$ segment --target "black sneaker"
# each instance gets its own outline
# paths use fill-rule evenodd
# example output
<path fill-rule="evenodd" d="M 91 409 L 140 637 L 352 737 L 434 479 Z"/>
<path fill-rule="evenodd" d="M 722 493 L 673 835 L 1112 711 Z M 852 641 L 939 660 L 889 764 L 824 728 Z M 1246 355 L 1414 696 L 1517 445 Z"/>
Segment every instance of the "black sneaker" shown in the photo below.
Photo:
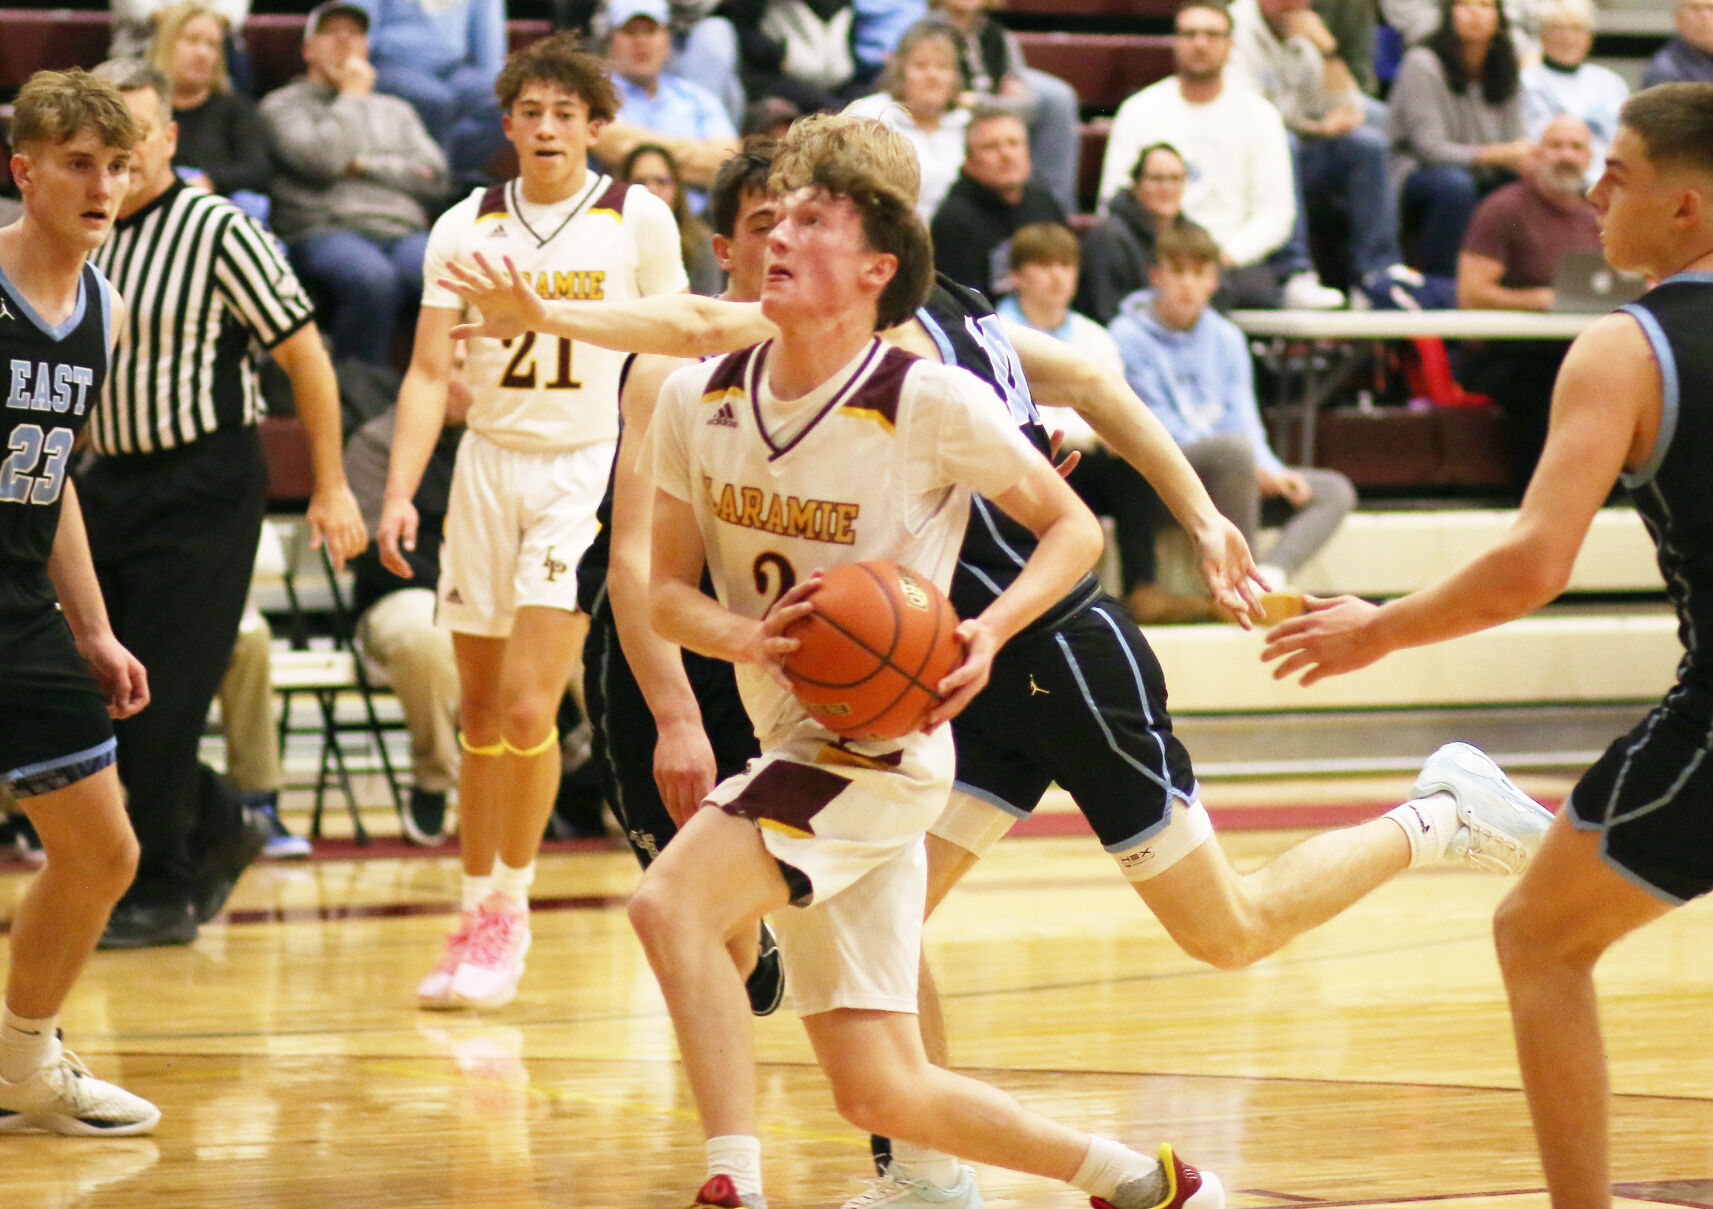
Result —
<path fill-rule="evenodd" d="M 781 1004 L 784 991 L 784 976 L 776 940 L 766 922 L 762 920 L 760 927 L 758 962 L 745 984 L 753 1015 L 760 1017 L 771 1015 Z"/>
<path fill-rule="evenodd" d="M 240 795 L 240 800 L 252 809 L 267 816 L 271 829 L 271 834 L 263 849 L 262 857 L 269 860 L 306 858 L 312 854 L 312 846 L 309 839 L 293 835 L 278 816 L 278 795 L 276 791 L 257 791 Z"/>
<path fill-rule="evenodd" d="M 100 950 L 118 950 L 191 944 L 198 938 L 198 923 L 191 904 L 183 901 L 147 903 L 122 900 L 113 908 L 97 946 Z"/>
<path fill-rule="evenodd" d="M 440 845 L 446 838 L 444 830 L 447 795 L 443 792 L 434 792 L 412 787 L 410 793 L 408 807 L 401 817 L 401 830 L 405 838 L 413 844 L 431 847 Z"/>
<path fill-rule="evenodd" d="M 275 818 L 264 811 L 240 805 L 237 824 L 230 833 L 204 853 L 192 905 L 197 923 L 207 923 L 220 913 L 243 871 L 261 855 L 274 835 Z"/>

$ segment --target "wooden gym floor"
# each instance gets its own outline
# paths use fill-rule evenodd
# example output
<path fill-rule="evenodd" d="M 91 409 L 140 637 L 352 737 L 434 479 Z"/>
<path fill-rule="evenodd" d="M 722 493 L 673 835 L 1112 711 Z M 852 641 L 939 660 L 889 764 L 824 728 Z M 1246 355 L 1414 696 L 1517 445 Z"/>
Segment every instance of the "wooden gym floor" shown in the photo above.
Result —
<path fill-rule="evenodd" d="M 450 922 L 457 861 L 444 852 L 415 858 L 260 865 L 241 882 L 227 915 L 190 948 L 96 955 L 62 1017 L 68 1042 L 96 1070 L 157 1101 L 165 1116 L 152 1139 L 0 1138 L 0 1205 L 7 1209 L 332 1209 L 557 1209 L 682 1208 L 703 1177 L 700 1136 L 660 998 L 623 915 L 637 872 L 626 851 L 544 857 L 528 974 L 515 1004 L 484 1015 L 418 1012 L 411 994 Z M 1236 1209 L 1401 1205 L 1448 1199 L 1471 1209 L 1545 1209 L 1487 924 L 1506 881 L 1450 868 L 1405 874 L 1326 927 L 1244 973 L 1218 973 L 1178 953 L 1090 837 L 1010 839 L 951 897 L 927 936 L 947 1002 L 956 1062 L 1056 1117 L 1148 1147 L 1163 1139 L 1224 1178 Z M 1713 930 L 1706 907 L 1693 904 L 1614 950 L 1600 971 L 1615 1089 L 1614 1174 L 1626 1203 L 1713 1206 Z M 757 1022 L 766 1176 L 774 1209 L 841 1205 L 867 1174 L 866 1143 L 836 1117 L 794 1017 Z M 1000 1209 L 1085 1205 L 1068 1187 L 983 1168 L 986 1203 Z M 1259 864 L 1303 833 L 1229 830 L 1223 838 L 1239 865 Z M 0 919 L 8 918 L 27 875 L 0 873 Z M 1405 777 L 1375 790 L 1380 801 L 1403 790 Z"/>

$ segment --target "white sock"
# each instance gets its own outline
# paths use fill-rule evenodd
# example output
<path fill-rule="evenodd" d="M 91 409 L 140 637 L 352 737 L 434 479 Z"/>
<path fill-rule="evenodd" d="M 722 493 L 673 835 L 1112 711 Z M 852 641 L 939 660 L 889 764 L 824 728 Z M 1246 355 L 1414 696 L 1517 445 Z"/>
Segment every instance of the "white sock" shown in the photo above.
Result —
<path fill-rule="evenodd" d="M 492 876 L 492 888 L 494 892 L 504 895 L 519 909 L 527 912 L 530 888 L 533 882 L 536 866 L 533 860 L 520 868 L 512 868 L 501 859 L 495 858 Z"/>
<path fill-rule="evenodd" d="M 494 889 L 492 874 L 486 875 L 473 875 L 466 873 L 461 876 L 461 907 L 464 912 L 472 912 Z"/>
<path fill-rule="evenodd" d="M 53 1055 L 57 1017 L 31 1018 L 19 1016 L 8 1007 L 0 1015 L 0 1079 L 13 1084 L 28 1079 L 49 1062 Z"/>
<path fill-rule="evenodd" d="M 1410 800 L 1387 812 L 1385 817 L 1396 823 L 1404 832 L 1411 849 L 1410 867 L 1415 868 L 1435 863 L 1441 859 L 1457 825 L 1455 798 L 1448 792 L 1440 791 L 1419 799 Z"/>
<path fill-rule="evenodd" d="M 892 1161 L 890 1171 L 896 1178 L 907 1181 L 926 1180 L 943 1189 L 953 1189 L 961 1179 L 959 1161 L 956 1157 L 935 1149 L 894 1139 L 891 1146 Z"/>
<path fill-rule="evenodd" d="M 731 1179 L 741 1197 L 747 1200 L 763 1198 L 760 1143 L 758 1137 L 747 1135 L 723 1135 L 707 1139 L 706 1146 L 709 1177 L 724 1174 Z"/>
<path fill-rule="evenodd" d="M 1113 1140 L 1091 1135 L 1089 1148 L 1071 1183 L 1080 1190 L 1113 1203 L 1121 1186 L 1142 1181 L 1138 1190 L 1156 1189 L 1144 1204 L 1153 1205 L 1164 1199 L 1164 1180 L 1158 1161 L 1133 1150 Z M 1122 1204 L 1118 1209 L 1132 1209 Z"/>

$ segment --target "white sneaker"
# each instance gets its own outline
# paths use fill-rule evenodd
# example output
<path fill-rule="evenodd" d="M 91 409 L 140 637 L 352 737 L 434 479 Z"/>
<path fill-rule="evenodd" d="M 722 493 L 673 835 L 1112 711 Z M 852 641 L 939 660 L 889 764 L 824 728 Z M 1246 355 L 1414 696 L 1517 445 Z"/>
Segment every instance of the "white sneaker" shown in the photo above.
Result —
<path fill-rule="evenodd" d="M 504 894 L 493 893 L 478 906 L 471 933 L 464 947 L 463 957 L 452 979 L 451 995 L 460 1005 L 478 1008 L 497 1008 L 510 1002 L 515 996 L 524 968 L 524 959 L 531 942 L 527 912 L 514 906 Z"/>
<path fill-rule="evenodd" d="M 1457 826 L 1446 846 L 1444 859 L 1459 860 L 1474 868 L 1505 873 L 1521 873 L 1538 850 L 1554 816 L 1549 811 L 1518 788 L 1486 754 L 1467 743 L 1450 743 L 1428 757 L 1411 793 L 1417 799 L 1438 792 L 1448 792 L 1456 801 Z"/>
<path fill-rule="evenodd" d="M 63 1049 L 56 1038 L 54 1059 L 27 1079 L 13 1084 L 0 1079 L 0 1133 L 39 1132 L 85 1136 L 127 1136 L 151 1132 L 161 1116 L 157 1107 L 142 1098 L 93 1076 L 75 1055 Z"/>
<path fill-rule="evenodd" d="M 1346 298 L 1343 292 L 1323 285 L 1314 271 L 1306 270 L 1293 275 L 1284 282 L 1282 292 L 1282 304 L 1287 309 L 1320 310 L 1336 310 L 1346 306 Z"/>
<path fill-rule="evenodd" d="M 442 953 L 437 963 L 419 985 L 416 992 L 419 1006 L 428 1009 L 449 1009 L 461 1006 L 452 995 L 453 978 L 464 958 L 465 949 L 474 930 L 476 921 L 476 911 L 466 911 L 461 914 L 458 928 L 447 936 Z"/>
<path fill-rule="evenodd" d="M 940 1209 L 983 1209 L 984 1203 L 971 1166 L 960 1165 L 958 1183 L 948 1190 L 927 1180 L 905 1180 L 893 1174 L 894 1168 L 889 1164 L 886 1174 L 870 1181 L 867 1190 L 845 1203 L 842 1209 L 879 1209 L 882 1205 L 897 1209 L 919 1209 L 930 1206 Z"/>

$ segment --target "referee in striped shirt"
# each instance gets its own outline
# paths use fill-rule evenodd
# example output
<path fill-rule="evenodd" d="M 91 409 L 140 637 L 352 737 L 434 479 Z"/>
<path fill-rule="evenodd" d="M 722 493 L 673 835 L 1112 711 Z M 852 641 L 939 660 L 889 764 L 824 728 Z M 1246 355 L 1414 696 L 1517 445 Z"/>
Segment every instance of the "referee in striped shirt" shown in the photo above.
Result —
<path fill-rule="evenodd" d="M 267 470 L 256 425 L 263 412 L 251 344 L 267 349 L 287 373 L 312 447 L 316 483 L 307 519 L 338 563 L 362 550 L 368 537 L 341 466 L 339 398 L 333 370 L 313 321 L 313 308 L 269 235 L 225 200 L 181 183 L 171 163 L 176 141 L 167 80 L 140 61 L 111 61 L 95 72 L 118 88 L 145 133 L 133 153 L 130 188 L 111 238 L 91 258 L 130 305 L 105 388 L 89 428 L 96 457 L 80 481 L 94 560 L 117 635 L 149 669 L 155 692 L 149 708 L 117 725 L 118 767 L 142 853 L 136 879 L 113 913 L 101 946 L 111 948 L 188 943 L 223 904 L 235 880 L 267 839 L 270 821 L 254 817 L 200 765 L 197 745 L 211 702 L 230 660 L 250 578 L 266 503 Z"/>

